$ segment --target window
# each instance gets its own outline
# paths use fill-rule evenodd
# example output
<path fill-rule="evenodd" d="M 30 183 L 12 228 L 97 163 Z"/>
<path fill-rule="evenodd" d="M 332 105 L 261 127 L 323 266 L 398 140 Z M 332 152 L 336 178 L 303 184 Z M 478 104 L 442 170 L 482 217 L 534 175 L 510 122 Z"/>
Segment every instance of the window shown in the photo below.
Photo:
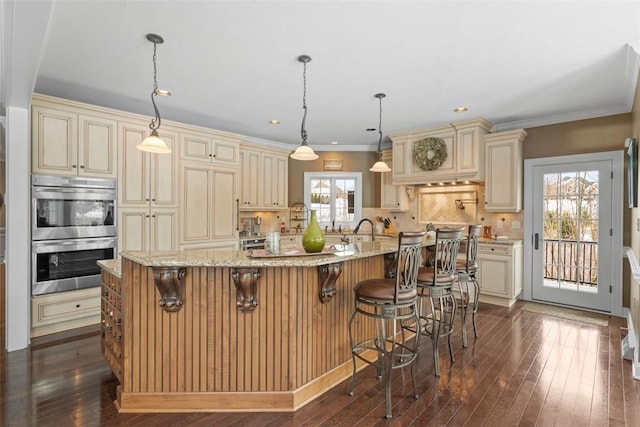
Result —
<path fill-rule="evenodd" d="M 305 205 L 311 210 L 316 210 L 317 219 L 321 226 L 330 225 L 335 221 L 335 226 L 350 224 L 355 224 L 362 217 L 362 174 L 358 172 L 347 173 L 343 172 L 304 172 L 304 191 Z"/>

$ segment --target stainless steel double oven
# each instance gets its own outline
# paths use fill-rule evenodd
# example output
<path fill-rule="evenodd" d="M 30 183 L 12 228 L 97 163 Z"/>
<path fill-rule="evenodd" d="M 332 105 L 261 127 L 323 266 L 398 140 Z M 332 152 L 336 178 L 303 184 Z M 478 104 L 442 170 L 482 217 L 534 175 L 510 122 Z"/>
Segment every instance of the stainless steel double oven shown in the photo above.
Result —
<path fill-rule="evenodd" d="M 33 175 L 32 183 L 32 296 L 100 286 L 100 270 L 97 264 L 98 260 L 116 258 L 116 180 L 88 178 Z"/>

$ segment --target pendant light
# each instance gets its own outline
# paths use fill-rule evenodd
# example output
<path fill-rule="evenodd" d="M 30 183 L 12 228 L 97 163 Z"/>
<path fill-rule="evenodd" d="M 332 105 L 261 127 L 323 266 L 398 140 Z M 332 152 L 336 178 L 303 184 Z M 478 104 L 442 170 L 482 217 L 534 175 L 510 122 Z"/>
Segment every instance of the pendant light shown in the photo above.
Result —
<path fill-rule="evenodd" d="M 383 93 L 378 93 L 373 96 L 379 99 L 379 125 L 378 129 L 379 137 L 378 146 L 377 148 L 378 160 L 369 170 L 373 172 L 379 172 L 381 173 L 386 172 L 390 172 L 391 170 L 387 164 L 382 160 L 382 153 L 381 149 L 382 133 L 381 127 L 382 119 L 382 100 L 386 95 Z"/>
<path fill-rule="evenodd" d="M 307 143 L 307 134 L 305 126 L 307 112 L 306 99 L 306 64 L 312 60 L 308 55 L 300 55 L 297 61 L 304 63 L 303 80 L 303 109 L 304 111 L 301 128 L 301 134 L 302 140 L 301 145 L 289 156 L 296 160 L 302 160 L 306 161 L 310 160 L 314 160 L 319 157 Z"/>
<path fill-rule="evenodd" d="M 155 98 L 157 95 L 166 96 L 171 96 L 170 92 L 158 89 L 157 78 L 156 53 L 156 48 L 157 44 L 162 44 L 164 41 L 162 37 L 152 33 L 146 35 L 146 39 L 153 43 L 153 63 L 154 71 L 153 75 L 154 81 L 153 90 L 151 94 L 151 99 L 154 110 L 155 116 L 151 121 L 149 125 L 151 132 L 150 136 L 144 139 L 140 144 L 136 145 L 136 148 L 142 151 L 154 153 L 171 153 L 171 149 L 166 144 L 159 136 L 157 131 L 161 124 L 161 120 L 159 112 L 155 102 Z"/>

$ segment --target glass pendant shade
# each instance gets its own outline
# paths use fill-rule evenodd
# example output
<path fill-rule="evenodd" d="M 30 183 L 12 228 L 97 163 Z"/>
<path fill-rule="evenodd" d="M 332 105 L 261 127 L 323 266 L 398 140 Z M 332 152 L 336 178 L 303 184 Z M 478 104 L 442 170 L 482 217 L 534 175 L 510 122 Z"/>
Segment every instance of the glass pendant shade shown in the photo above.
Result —
<path fill-rule="evenodd" d="M 378 172 L 382 173 L 386 172 L 390 172 L 391 170 L 387 164 L 383 161 L 382 160 L 378 160 L 369 170 L 372 172 Z"/>
<path fill-rule="evenodd" d="M 318 159 L 319 156 L 315 153 L 311 147 L 307 145 L 301 145 L 289 156 L 296 160 L 301 160 L 306 161 Z"/>
<path fill-rule="evenodd" d="M 140 144 L 136 145 L 136 148 L 143 151 L 162 154 L 171 153 L 171 149 L 167 147 L 166 143 L 160 138 L 156 130 L 152 130 L 150 136 L 144 139 Z"/>

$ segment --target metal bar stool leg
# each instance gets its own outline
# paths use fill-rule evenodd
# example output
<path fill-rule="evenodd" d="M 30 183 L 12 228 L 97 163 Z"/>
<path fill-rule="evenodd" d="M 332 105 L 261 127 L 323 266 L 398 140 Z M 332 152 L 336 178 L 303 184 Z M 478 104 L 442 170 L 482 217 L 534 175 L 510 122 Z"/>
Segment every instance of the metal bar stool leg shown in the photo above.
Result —
<path fill-rule="evenodd" d="M 463 347 L 468 347 L 468 341 L 466 327 L 466 322 L 468 309 L 469 299 L 469 289 L 468 276 L 462 273 L 458 273 L 458 287 L 460 294 L 461 321 L 461 328 L 463 344 Z"/>

